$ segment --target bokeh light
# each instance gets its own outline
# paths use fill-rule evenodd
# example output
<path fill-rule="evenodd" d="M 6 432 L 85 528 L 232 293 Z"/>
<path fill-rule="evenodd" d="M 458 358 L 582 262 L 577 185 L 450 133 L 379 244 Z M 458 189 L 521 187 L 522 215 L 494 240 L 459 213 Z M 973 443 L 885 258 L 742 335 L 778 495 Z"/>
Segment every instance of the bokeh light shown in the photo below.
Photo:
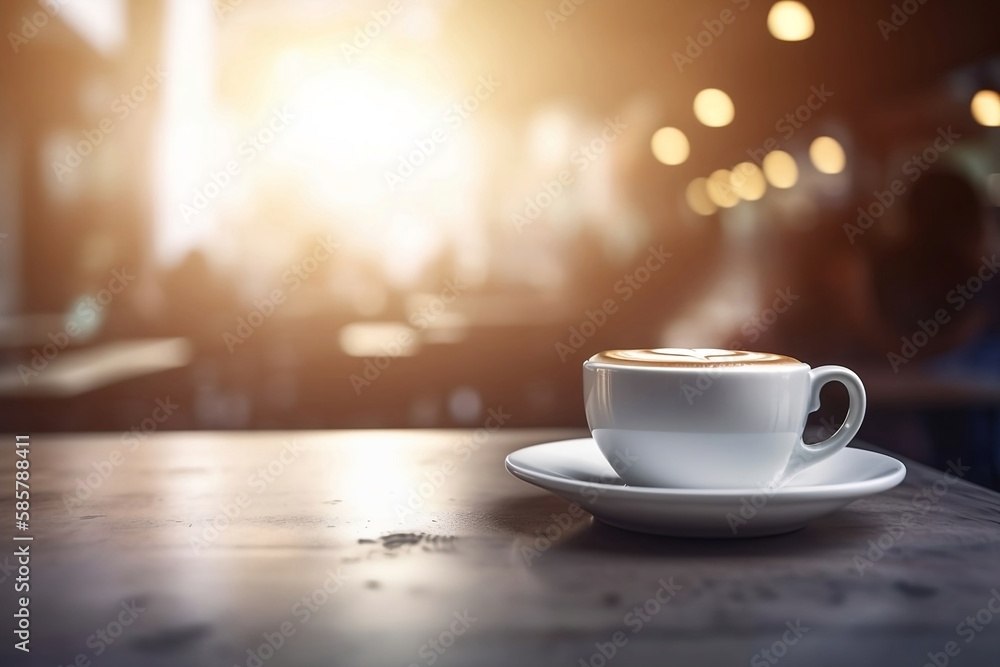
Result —
<path fill-rule="evenodd" d="M 762 198 L 766 191 L 767 184 L 763 174 L 758 166 L 750 162 L 743 162 L 733 168 L 730 178 L 730 183 L 738 196 L 747 201 L 756 201 Z"/>
<path fill-rule="evenodd" d="M 846 157 L 844 149 L 836 139 L 828 136 L 822 136 L 816 138 L 810 145 L 809 153 L 811 161 L 818 171 L 825 174 L 837 174 L 844 170 L 846 163 Z"/>
<path fill-rule="evenodd" d="M 708 191 L 708 178 L 700 177 L 691 181 L 687 187 L 685 195 L 688 206 L 696 213 L 700 215 L 707 216 L 714 214 L 718 209 L 709 196 Z"/>
<path fill-rule="evenodd" d="M 695 97 L 693 107 L 696 118 L 703 124 L 709 127 L 722 127 L 728 125 L 733 121 L 735 114 L 734 104 L 729 96 L 722 90 L 711 88 L 700 91 Z"/>
<path fill-rule="evenodd" d="M 784 189 L 793 187 L 798 179 L 798 169 L 794 158 L 785 151 L 773 151 L 764 158 L 762 165 L 764 174 L 768 182 L 775 188 Z"/>
<path fill-rule="evenodd" d="M 726 169 L 719 169 L 709 176 L 706 188 L 709 197 L 713 203 L 722 208 L 730 208 L 736 206 L 739 202 L 739 198 L 731 184 L 731 172 Z"/>
<path fill-rule="evenodd" d="M 992 173 L 987 178 L 987 193 L 990 201 L 993 206 L 1000 207 L 1000 173 Z"/>
<path fill-rule="evenodd" d="M 1000 93 L 993 90 L 980 90 L 973 98 L 971 104 L 971 112 L 974 118 L 979 124 L 989 127 L 996 127 L 1000 126 Z"/>
<path fill-rule="evenodd" d="M 801 3 L 793 0 L 784 0 L 774 4 L 770 9 L 767 20 L 768 28 L 772 36 L 779 40 L 792 42 L 805 40 L 813 35 L 815 27 L 813 16 L 807 7 Z"/>
<path fill-rule="evenodd" d="M 656 131 L 651 140 L 651 147 L 654 157 L 660 162 L 666 165 L 679 165 L 686 161 L 690 153 L 690 144 L 685 134 L 679 129 L 672 127 L 663 127 Z"/>

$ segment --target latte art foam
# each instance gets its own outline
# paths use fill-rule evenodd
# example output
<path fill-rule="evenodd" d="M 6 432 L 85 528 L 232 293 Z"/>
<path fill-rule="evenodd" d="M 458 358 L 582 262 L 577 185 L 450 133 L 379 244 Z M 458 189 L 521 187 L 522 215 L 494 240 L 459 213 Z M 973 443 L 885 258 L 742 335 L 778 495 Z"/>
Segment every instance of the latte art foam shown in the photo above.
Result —
<path fill-rule="evenodd" d="M 667 348 L 623 350 L 612 350 L 599 353 L 590 358 L 590 362 L 612 365 L 687 368 L 710 367 L 730 367 L 768 365 L 798 365 L 802 362 L 790 357 L 776 354 L 738 350 Z"/>

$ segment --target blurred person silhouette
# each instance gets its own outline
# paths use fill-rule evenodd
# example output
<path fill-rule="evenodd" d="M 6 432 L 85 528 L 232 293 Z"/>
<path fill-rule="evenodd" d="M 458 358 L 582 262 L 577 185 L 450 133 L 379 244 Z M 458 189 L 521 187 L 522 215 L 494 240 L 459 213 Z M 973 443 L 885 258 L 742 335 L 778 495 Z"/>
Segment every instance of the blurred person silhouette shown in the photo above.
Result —
<path fill-rule="evenodd" d="M 981 199 L 967 179 L 953 172 L 931 172 L 914 186 L 907 204 L 909 224 L 906 239 L 893 256 L 898 262 L 898 272 L 882 271 L 881 298 L 897 332 L 902 330 L 916 349 L 918 329 L 927 333 L 926 345 L 917 350 L 913 360 L 927 375 L 943 378 L 969 388 L 985 387 L 995 392 L 1000 383 L 1000 266 L 997 262 L 997 229 L 986 225 Z M 917 417 L 927 428 L 935 445 L 932 463 L 940 468 L 955 457 L 963 457 L 972 467 L 967 480 L 1000 489 L 1000 411 L 994 398 L 968 398 L 959 408 L 918 411 Z M 940 330 L 932 335 L 926 322 L 935 317 Z"/>
<path fill-rule="evenodd" d="M 990 247 L 996 248 L 995 237 L 986 227 L 983 207 L 979 195 L 967 179 L 956 172 L 942 170 L 927 173 L 912 186 L 905 204 L 905 224 L 899 238 L 876 253 L 873 262 L 877 298 L 887 323 L 894 333 L 898 346 L 900 336 L 910 337 L 921 328 L 919 324 L 939 316 L 938 327 L 924 326 L 935 332 L 921 348 L 921 355 L 929 356 L 946 350 L 975 347 L 995 335 L 997 314 L 995 305 L 1000 281 L 989 280 L 996 270 L 990 268 Z"/>
<path fill-rule="evenodd" d="M 943 375 L 966 382 L 974 378 L 1000 379 L 1000 279 L 993 280 L 990 265 L 996 249 L 996 231 L 986 228 L 980 196 L 965 177 L 948 169 L 925 173 L 898 203 L 861 236 L 846 235 L 843 223 L 858 207 L 821 213 L 817 223 L 803 232 L 779 231 L 772 243 L 765 244 L 760 262 L 768 267 L 762 288 L 762 306 L 766 308 L 777 290 L 790 289 L 795 299 L 767 328 L 751 324 L 743 334 L 747 348 L 785 352 L 812 364 L 837 363 L 852 366 L 876 384 L 897 374 L 920 374 L 929 393 L 916 392 L 890 414 L 874 411 L 866 421 L 866 433 L 901 452 L 934 465 L 947 459 L 944 446 L 964 429 L 969 437 L 960 439 L 982 449 L 974 459 L 993 462 L 978 468 L 987 472 L 980 482 L 993 483 L 988 469 L 1000 470 L 1000 430 L 995 409 L 978 410 L 968 406 L 945 410 L 945 386 L 933 380 Z"/>
<path fill-rule="evenodd" d="M 763 288 L 765 305 L 776 289 L 789 288 L 797 298 L 769 329 L 751 327 L 756 348 L 774 347 L 817 363 L 835 360 L 885 364 L 888 352 L 900 350 L 901 337 L 911 337 L 923 321 L 933 320 L 942 308 L 948 318 L 927 341 L 915 358 L 920 363 L 943 351 L 953 349 L 995 329 L 996 308 L 992 308 L 1000 282 L 983 284 L 981 293 L 967 299 L 958 288 L 977 275 L 992 242 L 984 224 L 982 207 L 977 194 L 965 177 L 949 171 L 929 172 L 913 185 L 896 215 L 900 229 L 893 232 L 893 218 L 887 214 L 863 237 L 844 234 L 844 210 L 826 213 L 805 233 L 780 233 L 763 261 L 774 265 Z"/>

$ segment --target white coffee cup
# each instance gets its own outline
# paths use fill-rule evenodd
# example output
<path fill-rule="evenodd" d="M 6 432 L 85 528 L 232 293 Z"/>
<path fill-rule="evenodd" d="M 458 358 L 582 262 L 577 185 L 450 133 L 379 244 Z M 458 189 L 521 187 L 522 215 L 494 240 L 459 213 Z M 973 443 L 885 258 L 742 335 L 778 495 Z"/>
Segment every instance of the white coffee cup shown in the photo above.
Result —
<path fill-rule="evenodd" d="M 775 354 L 724 350 L 663 348 L 647 350 L 614 350 L 596 355 L 583 363 L 585 407 L 589 427 L 600 450 L 627 485 L 681 488 L 763 488 L 780 486 L 802 470 L 838 452 L 856 436 L 865 415 L 866 395 L 862 382 L 854 372 L 839 366 L 825 366 L 813 369 L 798 360 Z M 820 389 L 831 380 L 842 383 L 848 390 L 850 403 L 846 420 L 836 433 L 821 443 L 806 445 L 801 438 L 808 414 L 819 408 Z"/>

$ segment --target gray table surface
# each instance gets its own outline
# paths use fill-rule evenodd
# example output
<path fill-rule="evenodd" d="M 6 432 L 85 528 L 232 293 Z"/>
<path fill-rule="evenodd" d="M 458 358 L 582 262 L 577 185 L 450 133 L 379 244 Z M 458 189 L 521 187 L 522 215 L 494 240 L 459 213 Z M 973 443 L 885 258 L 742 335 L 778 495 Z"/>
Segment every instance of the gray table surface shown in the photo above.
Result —
<path fill-rule="evenodd" d="M 31 522 L 30 586 L 31 654 L 14 650 L 13 619 L 17 562 L 11 547 L 0 552 L 4 627 L 0 664 L 134 666 L 529 665 L 925 665 L 931 653 L 953 665 L 1000 665 L 1000 612 L 1000 570 L 1000 495 L 910 462 L 905 483 L 786 536 L 737 541 L 679 540 L 638 535 L 603 526 L 554 496 L 513 478 L 503 469 L 504 455 L 525 445 L 582 435 L 577 431 L 502 429 L 498 431 L 386 431 L 41 435 L 31 436 Z M 13 546 L 14 436 L 3 436 L 9 444 L 2 471 L 7 543 Z"/>

